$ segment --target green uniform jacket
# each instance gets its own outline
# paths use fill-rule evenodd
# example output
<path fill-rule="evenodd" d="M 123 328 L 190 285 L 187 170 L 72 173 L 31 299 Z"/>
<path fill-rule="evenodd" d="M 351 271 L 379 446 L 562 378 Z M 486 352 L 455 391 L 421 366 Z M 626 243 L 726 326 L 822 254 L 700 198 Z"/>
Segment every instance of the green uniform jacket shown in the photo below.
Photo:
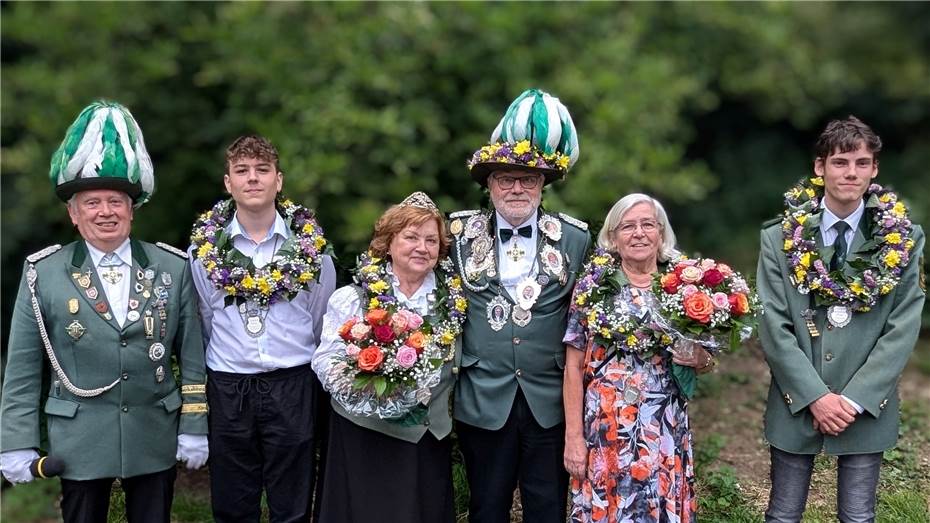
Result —
<path fill-rule="evenodd" d="M 561 238 L 552 244 L 561 253 L 565 278 L 550 277 L 533 307 L 531 322 L 524 327 L 517 326 L 509 317 L 501 330 L 495 331 L 490 327 L 487 308 L 490 300 L 499 295 L 506 299 L 513 309 L 515 303 L 499 282 L 499 272 L 489 277 L 486 270 L 476 279 L 469 280 L 464 266 L 471 255 L 472 242 L 460 231 L 453 242 L 452 257 L 463 280 L 468 304 L 467 319 L 464 326 L 462 362 L 455 394 L 454 419 L 488 430 L 499 430 L 508 419 L 518 386 L 522 391 L 537 422 L 544 428 L 550 428 L 564 421 L 562 390 L 565 350 L 562 341 L 566 329 L 567 315 L 576 275 L 583 263 L 591 240 L 585 224 L 564 215 L 550 215 L 561 223 Z M 497 256 L 497 238 L 493 211 L 485 211 L 493 241 L 488 256 Z M 542 231 L 538 231 L 537 259 L 547 241 Z M 468 213 L 454 213 L 453 218 L 457 215 L 476 216 Z M 469 287 L 487 287 L 479 292 Z M 547 215 L 541 208 L 538 216 Z"/>
<path fill-rule="evenodd" d="M 765 308 L 760 324 L 760 337 L 772 377 L 765 416 L 765 436 L 772 445 L 784 451 L 801 454 L 817 454 L 822 450 L 833 455 L 880 452 L 894 446 L 898 436 L 899 408 L 897 383 L 916 341 L 919 332 L 924 293 L 919 285 L 920 260 L 925 240 L 921 227 L 914 225 L 913 237 L 915 245 L 900 284 L 867 313 L 853 313 L 852 321 L 843 328 L 835 328 L 826 321 L 826 307 L 814 307 L 814 296 L 800 294 L 790 281 L 780 220 L 762 229 L 757 279 L 759 293 Z M 809 405 L 828 392 L 845 395 L 863 407 L 865 411 L 837 437 L 826 436 L 813 429 Z M 860 227 L 855 234 L 847 260 L 854 260 L 866 239 Z M 815 320 L 820 336 L 811 337 L 802 313 L 809 308 L 816 312 Z"/>
<path fill-rule="evenodd" d="M 139 301 L 134 309 L 142 316 L 134 322 L 127 318 L 122 329 L 113 317 L 84 241 L 75 242 L 39 260 L 35 254 L 26 263 L 27 270 L 32 260 L 37 273 L 36 294 L 52 348 L 66 376 L 79 389 L 95 389 L 119 381 L 113 388 L 95 397 L 79 397 L 70 393 L 52 369 L 50 389 L 41 390 L 43 368 L 50 366 L 32 307 L 31 297 L 24 272 L 12 317 L 8 359 L 2 393 L 2 451 L 40 447 L 40 406 L 44 397 L 48 428 L 48 453 L 65 461 L 63 478 L 75 480 L 134 476 L 162 471 L 175 465 L 178 433 L 207 434 L 204 351 L 190 269 L 185 259 L 156 246 L 132 240 L 133 265 L 130 274 L 129 299 Z M 173 361 L 179 365 L 184 395 L 172 371 Z M 151 339 L 146 339 L 145 316 L 153 318 Z M 158 295 L 164 294 L 164 321 L 160 316 Z M 164 345 L 164 355 L 158 348 L 151 350 L 155 342 Z"/>

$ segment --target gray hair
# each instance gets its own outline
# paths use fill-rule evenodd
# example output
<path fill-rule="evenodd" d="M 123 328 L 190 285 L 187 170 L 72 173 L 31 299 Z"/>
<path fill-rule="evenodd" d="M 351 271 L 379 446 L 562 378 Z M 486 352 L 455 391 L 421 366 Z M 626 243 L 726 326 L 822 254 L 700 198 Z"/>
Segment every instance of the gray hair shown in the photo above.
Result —
<path fill-rule="evenodd" d="M 642 203 L 648 203 L 654 208 L 655 214 L 660 230 L 661 241 L 657 258 L 657 262 L 666 262 L 678 258 L 681 254 L 676 248 L 676 236 L 669 221 L 666 211 L 660 202 L 648 195 L 640 193 L 632 193 L 623 197 L 615 203 L 606 216 L 603 226 L 598 234 L 597 241 L 598 246 L 616 254 L 620 254 L 612 240 L 612 233 L 616 230 L 625 214 L 636 205 Z"/>

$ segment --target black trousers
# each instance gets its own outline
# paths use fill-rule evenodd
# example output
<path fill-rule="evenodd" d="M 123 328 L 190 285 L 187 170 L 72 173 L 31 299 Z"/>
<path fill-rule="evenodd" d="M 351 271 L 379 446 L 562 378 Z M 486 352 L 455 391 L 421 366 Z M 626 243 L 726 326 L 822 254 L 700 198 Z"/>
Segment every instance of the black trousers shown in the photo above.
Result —
<path fill-rule="evenodd" d="M 500 430 L 488 430 L 458 422 L 456 428 L 465 463 L 470 492 L 469 521 L 473 523 L 509 523 L 514 489 L 519 483 L 523 512 L 523 520 L 527 523 L 554 522 L 563 523 L 566 519 L 568 477 L 563 465 L 565 423 L 544 429 L 536 421 L 522 392 L 518 389 L 509 418 Z"/>
<path fill-rule="evenodd" d="M 259 522 L 262 490 L 266 495 L 271 523 L 306 522 L 310 515 L 315 472 L 314 432 L 317 390 L 320 386 L 310 366 L 306 365 L 256 374 L 238 374 L 208 371 L 210 474 L 213 516 L 218 523 Z"/>
<path fill-rule="evenodd" d="M 125 494 L 126 502 L 125 511 L 129 523 L 168 523 L 170 519 L 176 473 L 175 466 L 164 471 L 121 479 L 121 486 Z M 73 480 L 61 479 L 62 495 L 61 509 L 64 523 L 107 523 L 111 489 L 115 478 L 102 478 L 91 480 Z"/>

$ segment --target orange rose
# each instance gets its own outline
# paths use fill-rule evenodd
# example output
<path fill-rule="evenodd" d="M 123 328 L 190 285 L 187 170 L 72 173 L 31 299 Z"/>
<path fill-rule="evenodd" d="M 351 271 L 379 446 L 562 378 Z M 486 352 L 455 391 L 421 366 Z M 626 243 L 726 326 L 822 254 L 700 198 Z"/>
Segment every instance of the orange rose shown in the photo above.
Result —
<path fill-rule="evenodd" d="M 383 309 L 377 308 L 368 311 L 365 318 L 368 323 L 373 326 L 378 325 L 382 325 L 386 323 L 390 320 L 390 316 L 388 312 Z"/>
<path fill-rule="evenodd" d="M 730 304 L 731 310 L 735 315 L 742 315 L 749 312 L 749 305 L 747 296 L 742 293 L 733 293 L 729 295 L 728 300 Z"/>
<path fill-rule="evenodd" d="M 379 348 L 375 346 L 370 346 L 361 350 L 357 358 L 358 365 L 361 370 L 368 371 L 374 371 L 380 366 L 384 358 L 383 354 Z"/>
<path fill-rule="evenodd" d="M 713 303 L 710 297 L 702 292 L 697 292 L 683 299 L 684 312 L 687 316 L 701 323 L 708 323 L 713 310 Z"/>
<path fill-rule="evenodd" d="M 351 338 L 350 334 L 352 327 L 357 323 L 357 318 L 353 317 L 347 321 L 338 329 L 338 333 L 340 337 L 344 340 L 348 341 Z"/>
<path fill-rule="evenodd" d="M 673 294 L 676 293 L 681 282 L 679 277 L 676 273 L 672 272 L 663 275 L 660 280 L 660 283 L 664 291 L 669 294 Z"/>
<path fill-rule="evenodd" d="M 426 336 L 422 332 L 418 331 L 410 335 L 405 342 L 405 344 L 416 349 L 418 354 L 422 351 L 426 341 Z"/>

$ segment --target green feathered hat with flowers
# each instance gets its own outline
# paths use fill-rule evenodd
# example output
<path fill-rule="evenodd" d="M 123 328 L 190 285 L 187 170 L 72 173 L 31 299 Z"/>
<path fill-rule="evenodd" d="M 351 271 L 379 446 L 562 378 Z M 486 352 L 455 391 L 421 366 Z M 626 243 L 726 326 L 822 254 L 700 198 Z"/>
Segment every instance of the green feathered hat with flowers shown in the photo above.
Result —
<path fill-rule="evenodd" d="M 489 144 L 477 150 L 466 163 L 473 180 L 486 187 L 488 176 L 494 171 L 503 169 L 512 170 L 516 169 L 544 174 L 546 184 L 562 178 L 578 159 L 579 149 L 577 133 L 568 110 L 558 99 L 539 89 L 529 89 L 514 100 L 491 135 Z"/>
<path fill-rule="evenodd" d="M 128 109 L 118 103 L 97 101 L 85 108 L 69 128 L 61 144 L 52 157 L 49 175 L 57 196 L 67 202 L 75 193 L 87 190 L 110 189 L 125 192 L 132 198 L 137 208 L 148 200 L 154 191 L 154 176 L 152 163 L 145 146 L 141 130 Z"/>

